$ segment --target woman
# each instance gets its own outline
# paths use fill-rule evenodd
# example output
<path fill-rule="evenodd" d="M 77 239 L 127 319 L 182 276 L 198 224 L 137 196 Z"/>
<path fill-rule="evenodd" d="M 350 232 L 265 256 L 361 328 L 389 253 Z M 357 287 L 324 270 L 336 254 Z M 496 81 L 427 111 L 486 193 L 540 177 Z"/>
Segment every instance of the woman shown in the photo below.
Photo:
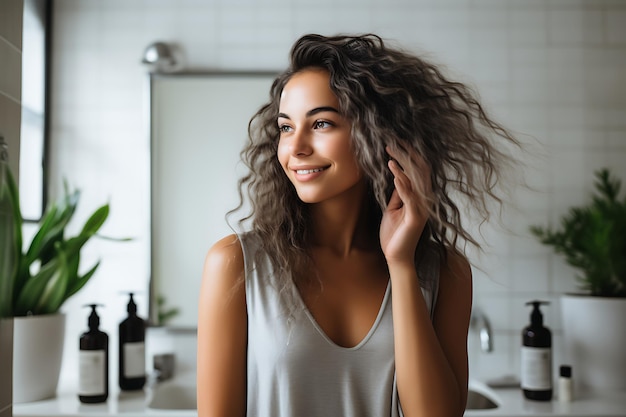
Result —
<path fill-rule="evenodd" d="M 462 416 L 465 407 L 468 381 L 467 336 L 472 299 L 471 267 L 462 252 L 462 242 L 477 243 L 463 226 L 456 198 L 464 197 L 486 220 L 488 200 L 500 201 L 494 191 L 500 164 L 507 159 L 488 134 L 507 142 L 518 143 L 501 126 L 489 119 L 465 85 L 447 80 L 435 66 L 411 54 L 388 47 L 377 35 L 326 37 L 310 34 L 299 39 L 292 48 L 289 67 L 272 85 L 269 102 L 254 115 L 249 126 L 250 141 L 241 154 L 251 172 L 239 182 L 241 195 L 248 194 L 251 206 L 251 231 L 223 238 L 210 249 L 206 258 L 200 301 L 198 329 L 198 411 L 200 416 Z"/>

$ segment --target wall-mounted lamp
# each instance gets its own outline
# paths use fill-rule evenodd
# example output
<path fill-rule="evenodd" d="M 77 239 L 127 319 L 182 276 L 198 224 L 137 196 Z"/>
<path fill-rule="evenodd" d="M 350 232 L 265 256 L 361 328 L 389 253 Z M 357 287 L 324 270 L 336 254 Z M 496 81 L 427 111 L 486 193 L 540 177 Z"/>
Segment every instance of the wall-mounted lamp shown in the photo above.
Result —
<path fill-rule="evenodd" d="M 170 45 L 164 42 L 158 41 L 147 46 L 145 50 L 144 50 L 142 62 L 150 67 L 151 72 L 167 72 L 176 69 L 177 60 L 175 58 Z"/>

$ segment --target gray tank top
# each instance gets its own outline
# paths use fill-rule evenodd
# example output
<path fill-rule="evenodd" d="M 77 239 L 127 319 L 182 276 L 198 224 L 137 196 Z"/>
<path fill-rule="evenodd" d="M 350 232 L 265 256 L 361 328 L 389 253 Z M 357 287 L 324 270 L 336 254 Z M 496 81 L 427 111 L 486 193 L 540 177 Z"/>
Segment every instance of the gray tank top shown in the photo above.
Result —
<path fill-rule="evenodd" d="M 402 416 L 395 379 L 391 287 L 389 283 L 377 317 L 366 337 L 357 346 L 346 348 L 335 344 L 318 325 L 303 301 L 295 285 L 291 284 L 286 291 L 280 292 L 269 257 L 265 254 L 257 255 L 260 248 L 260 241 L 254 234 L 244 233 L 239 236 L 244 255 L 246 276 L 245 281 L 248 323 L 247 382 L 247 417 L 327 417 L 331 416 L 362 417 Z M 419 268 L 420 278 L 428 275 L 432 284 L 431 289 L 421 289 L 432 318 L 438 289 L 439 259 L 435 252 L 433 256 L 423 257 Z"/>

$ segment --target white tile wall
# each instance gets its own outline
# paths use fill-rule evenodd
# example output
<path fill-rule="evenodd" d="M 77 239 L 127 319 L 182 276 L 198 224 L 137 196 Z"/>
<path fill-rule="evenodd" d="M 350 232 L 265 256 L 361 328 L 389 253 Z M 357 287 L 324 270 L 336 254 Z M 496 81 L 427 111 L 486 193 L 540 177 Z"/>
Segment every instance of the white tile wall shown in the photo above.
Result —
<path fill-rule="evenodd" d="M 113 209 L 104 233 L 138 238 L 132 244 L 93 243 L 89 249 L 91 258 L 103 257 L 102 269 L 84 291 L 65 305 L 69 318 L 63 379 L 75 379 L 75 350 L 79 333 L 84 329 L 87 312 L 79 306 L 96 298 L 107 305 L 101 323 L 115 341 L 115 329 L 125 312 L 125 300 L 119 291 L 146 288 L 148 276 L 149 145 L 144 122 L 145 69 L 139 64 L 144 47 L 157 39 L 177 43 L 183 51 L 187 68 L 278 70 L 285 66 L 290 45 L 302 33 L 375 32 L 446 65 L 451 73 L 477 87 L 489 111 L 521 135 L 529 151 L 518 157 L 527 163 L 528 182 L 534 191 L 522 188 L 512 190 L 512 205 L 503 216 L 504 228 L 489 226 L 485 231 L 487 253 L 475 257 L 475 304 L 483 308 L 492 320 L 495 334 L 495 352 L 488 354 L 480 353 L 473 330 L 469 341 L 472 376 L 482 378 L 517 372 L 520 331 L 527 323 L 529 311 L 524 302 L 535 297 L 553 301 L 545 310 L 545 320 L 555 333 L 555 368 L 560 358 L 560 322 L 558 294 L 576 289 L 572 270 L 528 235 L 527 225 L 554 223 L 570 205 L 584 202 L 592 183 L 592 171 L 606 165 L 626 179 L 626 3 L 608 0 L 419 0 L 318 1 L 313 8 L 308 1 L 258 0 L 158 0 L 56 0 L 55 5 L 52 128 L 52 191 L 57 193 L 63 177 L 84 190 L 81 213 L 109 200 Z M 139 308 L 146 314 L 145 292 Z"/>

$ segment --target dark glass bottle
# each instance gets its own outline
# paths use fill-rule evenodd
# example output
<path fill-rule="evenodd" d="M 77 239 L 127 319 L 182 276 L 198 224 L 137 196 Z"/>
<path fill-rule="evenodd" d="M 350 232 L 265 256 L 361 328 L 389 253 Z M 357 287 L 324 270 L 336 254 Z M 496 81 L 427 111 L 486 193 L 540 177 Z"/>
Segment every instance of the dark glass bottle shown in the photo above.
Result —
<path fill-rule="evenodd" d="M 541 301 L 532 301 L 525 304 L 528 305 L 533 305 L 533 310 L 530 316 L 531 324 L 524 328 L 522 332 L 521 373 L 521 385 L 524 395 L 527 399 L 541 401 L 551 401 L 553 394 L 552 371 L 552 342 L 551 333 L 549 329 L 543 325 L 543 316 L 538 306 L 549 303 Z"/>
<path fill-rule="evenodd" d="M 119 324 L 119 385 L 122 390 L 139 390 L 143 388 L 146 382 L 145 365 L 145 321 L 136 314 L 137 308 L 133 298 L 133 293 L 130 293 L 130 299 L 127 307 L 128 317 Z"/>
<path fill-rule="evenodd" d="M 97 304 L 92 304 L 87 306 L 92 308 L 88 321 L 89 331 L 82 334 L 80 338 L 79 346 L 80 350 L 79 357 L 80 362 L 79 389 L 79 400 L 84 403 L 98 403 L 107 401 L 109 391 L 108 387 L 109 383 L 108 338 L 107 334 L 99 330 L 99 325 L 100 321 L 96 311 Z"/>

